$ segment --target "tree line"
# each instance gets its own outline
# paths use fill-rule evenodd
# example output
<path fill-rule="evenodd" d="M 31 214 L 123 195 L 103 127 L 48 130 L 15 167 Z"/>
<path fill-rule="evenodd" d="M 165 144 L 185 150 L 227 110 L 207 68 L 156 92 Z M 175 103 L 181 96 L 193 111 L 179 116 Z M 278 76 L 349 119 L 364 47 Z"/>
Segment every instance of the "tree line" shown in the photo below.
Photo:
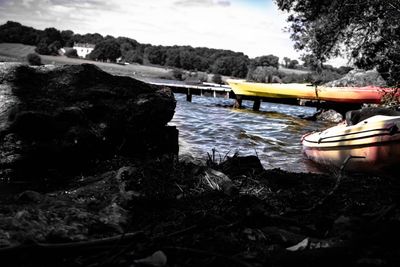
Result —
<path fill-rule="evenodd" d="M 19 43 L 36 46 L 36 52 L 43 55 L 58 55 L 60 47 L 73 47 L 74 43 L 87 43 L 94 44 L 95 48 L 88 56 L 89 59 L 96 60 L 109 60 L 114 62 L 119 58 L 123 61 L 128 63 L 151 64 L 194 71 L 199 71 L 241 78 L 247 78 L 254 81 L 264 81 L 268 80 L 263 75 L 270 75 L 279 69 L 279 57 L 271 54 L 254 58 L 250 58 L 243 53 L 229 50 L 217 49 L 202 47 L 194 48 L 190 46 L 164 46 L 147 44 L 143 44 L 133 39 L 126 37 L 103 36 L 98 33 L 76 34 L 70 30 L 66 30 L 60 31 L 55 28 L 47 28 L 43 30 L 39 30 L 22 25 L 17 22 L 10 21 L 0 26 L 0 42 L 4 42 Z M 284 60 L 286 67 L 294 69 L 298 67 L 299 62 L 285 57 Z M 65 54 L 68 56 L 77 56 L 76 52 L 71 49 Z M 330 69 L 337 72 L 337 69 L 330 66 Z M 305 63 L 309 63 L 311 61 L 306 59 Z M 312 67 L 312 64 L 310 64 L 305 67 Z"/>
<path fill-rule="evenodd" d="M 320 66 L 329 59 L 341 55 L 346 55 L 351 58 L 355 66 L 364 69 L 370 69 L 375 68 L 390 85 L 400 86 L 400 6 L 399 1 L 390 0 L 386 1 L 378 0 L 337 0 L 333 1 L 323 0 L 275 0 L 279 9 L 288 12 L 288 19 L 291 38 L 295 43 L 295 48 L 301 51 L 307 51 L 315 60 L 315 65 Z"/>

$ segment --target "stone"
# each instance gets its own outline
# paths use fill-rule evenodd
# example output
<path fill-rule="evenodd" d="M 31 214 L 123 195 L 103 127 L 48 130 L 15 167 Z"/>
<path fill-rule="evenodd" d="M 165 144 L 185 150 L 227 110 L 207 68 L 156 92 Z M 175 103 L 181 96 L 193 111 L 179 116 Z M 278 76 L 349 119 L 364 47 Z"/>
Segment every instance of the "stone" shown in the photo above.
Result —
<path fill-rule="evenodd" d="M 166 125 L 173 118 L 176 102 L 173 94 L 169 88 L 159 88 L 129 77 L 111 75 L 90 64 L 70 65 L 59 67 L 34 67 L 18 64 L 0 65 L 0 99 L 4 100 L 0 106 L 0 154 L 7 156 L 7 168 L 14 168 L 16 176 L 25 177 L 44 176 L 48 170 L 57 170 L 67 173 L 77 173 L 88 167 L 90 163 L 100 159 L 108 158 L 118 155 L 134 157 L 145 157 L 162 155 L 166 153 L 178 154 L 178 132 L 176 127 Z"/>
<path fill-rule="evenodd" d="M 232 177 L 257 173 L 263 171 L 264 169 L 258 157 L 256 156 L 236 156 L 236 155 L 232 157 L 228 157 L 226 161 L 222 162 L 218 167 L 221 171 L 231 177 Z"/>
<path fill-rule="evenodd" d="M 343 116 L 339 113 L 334 110 L 330 109 L 328 110 L 321 110 L 321 112 L 316 115 L 316 120 L 333 122 L 334 123 L 338 123 L 342 121 L 343 121 Z"/>
<path fill-rule="evenodd" d="M 347 125 L 354 125 L 364 120 L 377 115 L 396 116 L 400 116 L 400 112 L 391 109 L 379 107 L 367 107 L 359 110 L 354 110 L 348 111 L 345 115 Z"/>

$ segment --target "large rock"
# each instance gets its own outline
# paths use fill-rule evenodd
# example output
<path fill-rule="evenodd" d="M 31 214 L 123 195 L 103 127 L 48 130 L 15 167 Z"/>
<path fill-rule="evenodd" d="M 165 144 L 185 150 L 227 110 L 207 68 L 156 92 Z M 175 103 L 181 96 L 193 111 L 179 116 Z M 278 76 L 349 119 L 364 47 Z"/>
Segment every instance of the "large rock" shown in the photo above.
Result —
<path fill-rule="evenodd" d="M 335 110 L 330 109 L 328 110 L 320 110 L 320 112 L 316 114 L 316 120 L 322 121 L 326 121 L 336 123 L 343 121 L 343 117 L 340 113 L 335 111 Z"/>
<path fill-rule="evenodd" d="M 332 81 L 325 84 L 325 86 L 334 87 L 363 86 L 380 86 L 384 87 L 387 85 L 386 82 L 379 73 L 375 70 L 369 70 L 367 71 L 359 69 L 355 69 L 346 74 L 345 76 L 337 80 Z"/>
<path fill-rule="evenodd" d="M 35 68 L 23 65 L 4 65 L 0 66 L 0 170 L 12 170 L 14 174 L 25 177 L 45 173 L 49 170 L 59 170 L 71 172 L 80 171 L 91 162 L 118 154 L 133 156 L 145 156 L 178 152 L 178 134 L 175 127 L 166 126 L 173 116 L 176 104 L 173 94 L 169 89 L 161 89 L 128 77 L 113 76 L 90 64 L 75 65 L 54 68 L 42 67 Z"/>

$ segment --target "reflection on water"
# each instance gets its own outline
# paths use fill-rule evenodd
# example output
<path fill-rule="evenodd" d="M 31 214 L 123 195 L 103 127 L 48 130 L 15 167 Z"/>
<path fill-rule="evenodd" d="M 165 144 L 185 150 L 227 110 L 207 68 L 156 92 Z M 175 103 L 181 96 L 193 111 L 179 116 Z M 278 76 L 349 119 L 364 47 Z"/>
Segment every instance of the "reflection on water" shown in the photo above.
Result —
<path fill-rule="evenodd" d="M 194 96 L 191 103 L 186 101 L 186 96 L 181 94 L 175 94 L 177 105 L 175 116 L 170 124 L 178 127 L 180 136 L 180 154 L 188 154 L 204 160 L 214 147 L 222 157 L 229 152 L 232 156 L 237 150 L 240 155 L 258 155 L 265 168 L 279 168 L 290 171 L 300 172 L 317 171 L 302 155 L 301 150 L 300 138 L 305 133 L 327 127 L 327 123 L 307 121 L 297 117 L 303 115 L 310 116 L 315 112 L 315 108 L 303 107 L 269 103 L 262 103 L 258 113 L 251 110 L 252 102 L 243 101 L 244 109 L 232 109 L 233 99 L 201 97 Z"/>

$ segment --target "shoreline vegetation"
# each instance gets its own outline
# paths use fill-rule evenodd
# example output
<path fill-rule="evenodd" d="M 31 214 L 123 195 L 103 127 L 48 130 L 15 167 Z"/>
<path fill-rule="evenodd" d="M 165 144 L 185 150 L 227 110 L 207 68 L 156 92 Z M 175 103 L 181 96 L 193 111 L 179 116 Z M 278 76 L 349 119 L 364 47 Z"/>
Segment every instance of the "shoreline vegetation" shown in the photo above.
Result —
<path fill-rule="evenodd" d="M 118 155 L 110 159 L 100 160 L 79 175 L 70 176 L 66 182 L 54 182 L 50 176 L 43 180 L 24 184 L 7 181 L 3 185 L 0 207 L 0 256 L 12 266 L 227 266 L 397 266 L 399 262 L 400 217 L 399 196 L 400 184 L 398 179 L 377 175 L 350 175 L 336 171 L 325 174 L 301 173 L 291 173 L 276 169 L 265 170 L 256 156 L 240 157 L 236 155 L 218 160 L 214 154 L 209 155 L 207 163 L 203 165 L 168 154 L 151 158 L 126 157 Z M 132 64 L 125 66 L 107 63 L 97 63 L 99 67 L 121 76 L 124 71 L 140 73 L 147 71 L 143 78 L 153 78 L 169 70 Z M 53 56 L 41 56 L 44 64 L 56 62 Z M 15 60 L 14 55 L 8 54 L 5 59 Z M 7 173 L 2 171 L 3 182 Z"/>
<path fill-rule="evenodd" d="M 214 82 L 213 78 L 214 74 L 198 71 L 178 70 L 179 77 L 177 78 L 176 68 L 168 67 L 164 67 L 157 65 L 146 65 L 135 63 L 126 65 L 109 62 L 104 62 L 87 59 L 77 58 L 72 58 L 64 56 L 40 55 L 42 64 L 60 65 L 71 64 L 93 64 L 99 67 L 103 70 L 114 75 L 127 76 L 146 81 L 158 80 L 162 79 L 171 80 L 180 80 L 183 78 L 186 82 L 203 81 Z M 0 43 L 0 62 L 26 62 L 26 58 L 28 54 L 35 53 L 35 47 L 18 43 Z M 310 72 L 304 70 L 288 69 L 281 66 L 280 71 L 289 75 L 306 75 Z M 223 82 L 230 76 L 221 76 Z"/>
<path fill-rule="evenodd" d="M 234 77 L 255 82 L 312 83 L 323 83 L 337 79 L 354 68 L 343 66 L 336 68 L 330 65 L 319 64 L 317 59 L 309 55 L 302 56 L 303 65 L 297 60 L 286 57 L 280 58 L 272 54 L 251 58 L 243 53 L 229 50 L 203 47 L 179 46 L 165 46 L 140 43 L 133 39 L 126 37 L 115 37 L 108 35 L 104 37 L 99 33 L 76 34 L 70 30 L 60 31 L 54 28 L 48 28 L 40 30 L 25 26 L 17 22 L 9 21 L 0 26 L 0 43 L 18 43 L 35 46 L 35 52 L 41 55 L 52 55 L 57 56 L 63 54 L 72 58 L 77 57 L 77 50 L 73 48 L 76 43 L 95 48 L 88 54 L 84 56 L 88 59 L 106 62 L 112 62 L 157 66 L 172 69 L 172 77 L 178 80 L 195 79 L 220 83 L 220 76 Z"/>

